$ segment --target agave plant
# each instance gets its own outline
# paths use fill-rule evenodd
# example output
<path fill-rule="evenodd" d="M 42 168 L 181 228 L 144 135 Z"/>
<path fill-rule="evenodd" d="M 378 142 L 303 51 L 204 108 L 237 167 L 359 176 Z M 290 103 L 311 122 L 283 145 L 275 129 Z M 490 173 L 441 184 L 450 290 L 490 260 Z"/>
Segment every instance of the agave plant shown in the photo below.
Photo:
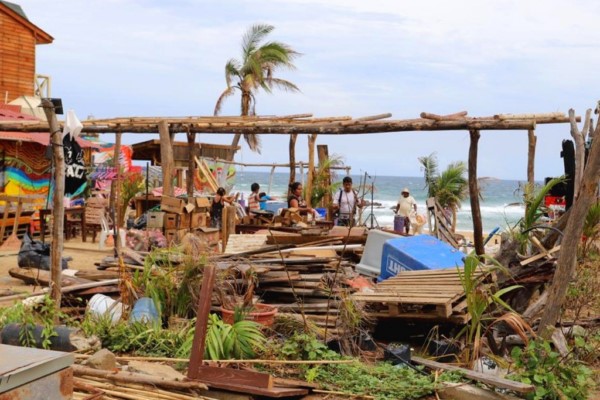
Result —
<path fill-rule="evenodd" d="M 242 312 L 236 310 L 234 317 L 234 324 L 228 324 L 223 322 L 219 316 L 215 314 L 210 314 L 208 322 L 208 326 L 206 335 L 205 358 L 214 360 L 233 359 L 246 359 L 254 357 L 257 350 L 263 350 L 266 339 L 264 335 L 260 329 L 260 325 L 253 321 L 245 320 Z"/>
<path fill-rule="evenodd" d="M 488 271 L 499 270 L 509 274 L 507 269 L 491 257 L 484 256 L 490 265 L 482 266 L 480 259 L 474 252 L 465 257 L 464 268 L 458 268 L 458 274 L 466 296 L 467 310 L 471 319 L 459 333 L 456 338 L 465 337 L 467 345 L 465 357 L 468 363 L 472 363 L 478 358 L 481 351 L 482 338 L 489 327 L 497 322 L 497 318 L 490 316 L 490 311 L 494 308 L 500 308 L 509 312 L 502 317 L 505 322 L 509 322 L 511 326 L 518 327 L 518 324 L 511 324 L 520 317 L 502 298 L 502 296 L 520 287 L 519 285 L 514 285 L 495 291 L 486 285 L 482 285 L 478 272 L 483 268 Z M 527 324 L 521 318 L 522 324 Z"/>

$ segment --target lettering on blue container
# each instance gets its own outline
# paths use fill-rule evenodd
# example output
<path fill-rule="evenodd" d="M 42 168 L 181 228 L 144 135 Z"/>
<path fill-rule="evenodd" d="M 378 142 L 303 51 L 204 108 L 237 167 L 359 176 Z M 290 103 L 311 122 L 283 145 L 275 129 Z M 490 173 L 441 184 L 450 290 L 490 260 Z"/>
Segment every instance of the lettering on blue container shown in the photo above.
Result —
<path fill-rule="evenodd" d="M 387 271 L 393 275 L 395 275 L 399 273 L 400 272 L 410 270 L 405 265 L 395 258 L 391 256 L 388 256 L 387 261 L 386 267 L 386 271 Z"/>

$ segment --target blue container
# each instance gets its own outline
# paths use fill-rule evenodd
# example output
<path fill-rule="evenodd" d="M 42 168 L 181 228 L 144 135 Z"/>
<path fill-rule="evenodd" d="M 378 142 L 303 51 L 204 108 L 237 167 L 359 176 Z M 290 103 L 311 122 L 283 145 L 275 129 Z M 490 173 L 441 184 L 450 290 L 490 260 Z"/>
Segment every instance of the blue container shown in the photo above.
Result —
<path fill-rule="evenodd" d="M 159 322 L 159 317 L 158 312 L 152 299 L 147 297 L 142 297 L 136 301 L 133 308 L 129 318 L 130 322 L 134 322 L 151 323 Z"/>
<path fill-rule="evenodd" d="M 399 215 L 395 215 L 394 218 L 394 231 L 397 232 L 404 233 L 405 217 Z"/>
<path fill-rule="evenodd" d="M 321 218 L 326 218 L 327 213 L 327 209 L 325 208 L 315 208 L 316 212 L 318 213 Z"/>
<path fill-rule="evenodd" d="M 463 267 L 465 254 L 432 236 L 428 235 L 418 235 L 397 238 L 388 240 L 384 243 L 381 262 L 381 273 L 377 281 L 384 280 L 394 276 L 403 271 L 412 270 L 425 270 Z"/>
<path fill-rule="evenodd" d="M 287 202 L 277 201 L 267 201 L 266 205 L 266 209 L 267 211 L 271 211 L 275 214 L 277 215 L 278 210 L 282 208 L 287 208 Z"/>

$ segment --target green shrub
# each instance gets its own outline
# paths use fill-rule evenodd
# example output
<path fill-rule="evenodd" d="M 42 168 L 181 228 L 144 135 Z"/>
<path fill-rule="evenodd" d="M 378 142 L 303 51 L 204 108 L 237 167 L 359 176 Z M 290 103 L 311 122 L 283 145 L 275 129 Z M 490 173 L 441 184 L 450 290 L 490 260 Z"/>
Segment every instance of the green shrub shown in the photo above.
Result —
<path fill-rule="evenodd" d="M 513 348 L 511 355 L 515 364 L 516 371 L 507 377 L 513 380 L 535 385 L 536 391 L 527 395 L 528 400 L 584 400 L 588 398 L 589 390 L 594 386 L 591 379 L 592 371 L 582 363 L 574 359 L 571 354 L 564 357 L 552 350 L 549 342 L 541 340 L 531 341 L 524 349 L 517 347 Z"/>

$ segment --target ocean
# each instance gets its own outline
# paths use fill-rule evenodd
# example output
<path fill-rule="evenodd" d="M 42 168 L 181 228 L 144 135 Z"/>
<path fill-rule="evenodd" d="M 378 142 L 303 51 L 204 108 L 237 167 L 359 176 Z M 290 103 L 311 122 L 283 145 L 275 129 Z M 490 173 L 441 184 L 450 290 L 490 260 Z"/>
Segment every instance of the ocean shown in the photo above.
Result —
<path fill-rule="evenodd" d="M 354 188 L 359 190 L 359 196 L 363 196 L 363 190 L 361 186 L 366 180 L 366 187 L 373 185 L 374 189 L 372 198 L 374 205 L 372 209 L 373 218 L 371 218 L 371 207 L 367 206 L 363 212 L 361 222 L 366 222 L 367 227 L 392 227 L 394 215 L 392 209 L 396 204 L 401 191 L 405 187 L 409 188 L 418 205 L 418 214 L 426 214 L 426 191 L 423 177 L 373 176 L 369 177 L 352 175 Z M 498 227 L 502 232 L 515 225 L 524 214 L 524 208 L 522 204 L 522 191 L 519 190 L 521 181 L 511 180 L 486 179 L 480 183 L 482 195 L 480 204 L 484 234 Z M 262 191 L 283 201 L 286 201 L 289 173 L 275 172 L 269 189 L 270 173 L 237 169 L 235 183 L 230 193 L 240 192 L 246 199 L 250 193 L 250 187 L 253 182 L 259 183 Z M 458 211 L 457 231 L 473 231 L 470 202 L 467 197 Z M 340 183 L 344 175 L 337 173 L 333 181 Z M 369 190 L 364 196 L 365 201 L 371 202 L 371 194 Z M 298 174 L 296 179 L 302 182 Z"/>

